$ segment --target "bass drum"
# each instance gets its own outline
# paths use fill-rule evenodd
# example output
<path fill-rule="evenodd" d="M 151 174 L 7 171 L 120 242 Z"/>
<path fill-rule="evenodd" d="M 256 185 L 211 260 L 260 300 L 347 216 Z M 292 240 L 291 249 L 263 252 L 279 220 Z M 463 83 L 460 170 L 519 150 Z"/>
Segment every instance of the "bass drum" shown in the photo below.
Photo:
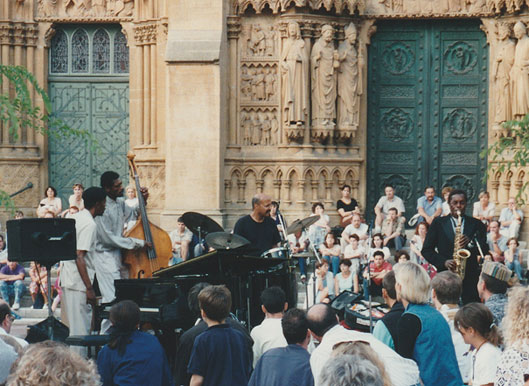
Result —
<path fill-rule="evenodd" d="M 287 248 L 281 247 L 277 247 L 268 250 L 262 253 L 260 257 L 265 258 L 288 258 L 288 252 Z"/>

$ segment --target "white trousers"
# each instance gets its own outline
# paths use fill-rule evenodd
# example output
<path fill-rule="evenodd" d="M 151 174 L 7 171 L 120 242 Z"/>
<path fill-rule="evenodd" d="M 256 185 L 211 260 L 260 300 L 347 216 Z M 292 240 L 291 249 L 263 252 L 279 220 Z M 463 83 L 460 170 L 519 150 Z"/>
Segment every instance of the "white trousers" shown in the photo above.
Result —
<path fill-rule="evenodd" d="M 115 299 L 115 291 L 114 280 L 117 280 L 121 278 L 120 274 L 121 262 L 121 254 L 120 250 L 97 252 L 94 254 L 95 260 L 95 268 L 97 280 L 102 297 L 102 303 L 108 303 Z"/>
<path fill-rule="evenodd" d="M 66 305 L 66 312 L 69 324 L 70 336 L 77 335 L 90 335 L 91 317 L 91 306 L 86 301 L 86 292 L 65 288 L 63 288 L 62 300 Z M 73 346 L 70 348 L 86 358 L 87 355 L 87 350 L 85 347 Z"/>

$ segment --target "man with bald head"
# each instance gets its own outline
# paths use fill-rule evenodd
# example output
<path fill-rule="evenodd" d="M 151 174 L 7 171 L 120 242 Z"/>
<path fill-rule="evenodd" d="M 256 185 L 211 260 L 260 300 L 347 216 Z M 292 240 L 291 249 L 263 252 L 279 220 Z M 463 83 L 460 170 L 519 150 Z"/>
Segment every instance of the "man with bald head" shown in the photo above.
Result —
<path fill-rule="evenodd" d="M 276 225 L 270 216 L 272 202 L 271 197 L 265 194 L 256 194 L 252 199 L 252 210 L 251 214 L 241 217 L 234 226 L 234 233 L 239 235 L 245 238 L 251 242 L 252 250 L 248 253 L 259 256 L 265 251 L 270 249 L 276 247 L 281 239 Z"/>
<path fill-rule="evenodd" d="M 320 375 L 325 364 L 331 356 L 334 347 L 337 343 L 346 342 L 363 342 L 361 344 L 367 343 L 376 353 L 383 364 L 393 386 L 406 386 L 419 385 L 420 383 L 418 367 L 414 361 L 402 357 L 393 350 L 377 339 L 371 334 L 348 330 L 339 324 L 335 311 L 327 304 L 320 303 L 310 307 L 307 313 L 307 318 L 309 329 L 313 338 L 321 343 L 318 346 L 312 353 L 310 359 L 310 363 L 315 382 L 315 386 L 322 385 Z"/>

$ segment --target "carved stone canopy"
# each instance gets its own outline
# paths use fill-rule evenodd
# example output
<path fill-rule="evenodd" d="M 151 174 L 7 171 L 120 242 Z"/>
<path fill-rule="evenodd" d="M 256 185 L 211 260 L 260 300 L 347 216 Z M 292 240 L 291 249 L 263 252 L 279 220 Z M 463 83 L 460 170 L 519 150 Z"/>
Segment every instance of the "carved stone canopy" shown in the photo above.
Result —
<path fill-rule="evenodd" d="M 314 10 L 324 9 L 329 12 L 334 9 L 337 15 L 346 14 L 353 15 L 357 9 L 359 14 L 363 14 L 365 7 L 365 0 L 283 0 L 234 0 L 234 12 L 237 14 L 242 14 L 250 7 L 252 7 L 258 15 L 267 8 L 268 8 L 275 14 L 286 11 L 293 2 L 296 7 L 307 7 Z"/>

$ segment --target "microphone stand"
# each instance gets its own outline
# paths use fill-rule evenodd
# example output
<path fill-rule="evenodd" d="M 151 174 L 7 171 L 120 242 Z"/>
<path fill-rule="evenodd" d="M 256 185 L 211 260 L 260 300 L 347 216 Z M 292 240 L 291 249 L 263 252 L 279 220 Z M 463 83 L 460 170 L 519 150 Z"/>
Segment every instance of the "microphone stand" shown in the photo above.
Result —
<path fill-rule="evenodd" d="M 315 304 L 316 298 L 316 280 L 317 280 L 315 272 L 315 260 L 312 265 L 313 267 L 313 304 Z M 316 248 L 314 244 L 309 239 L 309 244 L 319 264 L 322 261 Z M 303 226 L 301 231 L 303 232 L 307 231 L 306 234 L 308 234 L 308 229 L 304 226 Z M 307 301 L 307 309 L 308 307 L 308 299 Z M 308 294 L 308 290 L 306 289 L 307 294 Z"/>
<path fill-rule="evenodd" d="M 9 195 L 11 198 L 27 190 L 32 188 L 33 186 L 32 182 L 28 182 L 26 186 L 23 188 Z"/>
<path fill-rule="evenodd" d="M 367 286 L 368 286 L 367 290 L 369 295 L 368 298 L 369 321 L 369 330 L 371 334 L 373 331 L 372 304 L 372 295 L 370 289 L 371 280 L 370 261 L 370 255 L 369 257 L 371 247 L 370 243 L 371 241 L 373 228 L 373 224 L 371 224 L 369 231 L 369 236 L 367 240 L 368 242 L 366 250 L 367 264 L 367 271 L 368 275 Z"/>

